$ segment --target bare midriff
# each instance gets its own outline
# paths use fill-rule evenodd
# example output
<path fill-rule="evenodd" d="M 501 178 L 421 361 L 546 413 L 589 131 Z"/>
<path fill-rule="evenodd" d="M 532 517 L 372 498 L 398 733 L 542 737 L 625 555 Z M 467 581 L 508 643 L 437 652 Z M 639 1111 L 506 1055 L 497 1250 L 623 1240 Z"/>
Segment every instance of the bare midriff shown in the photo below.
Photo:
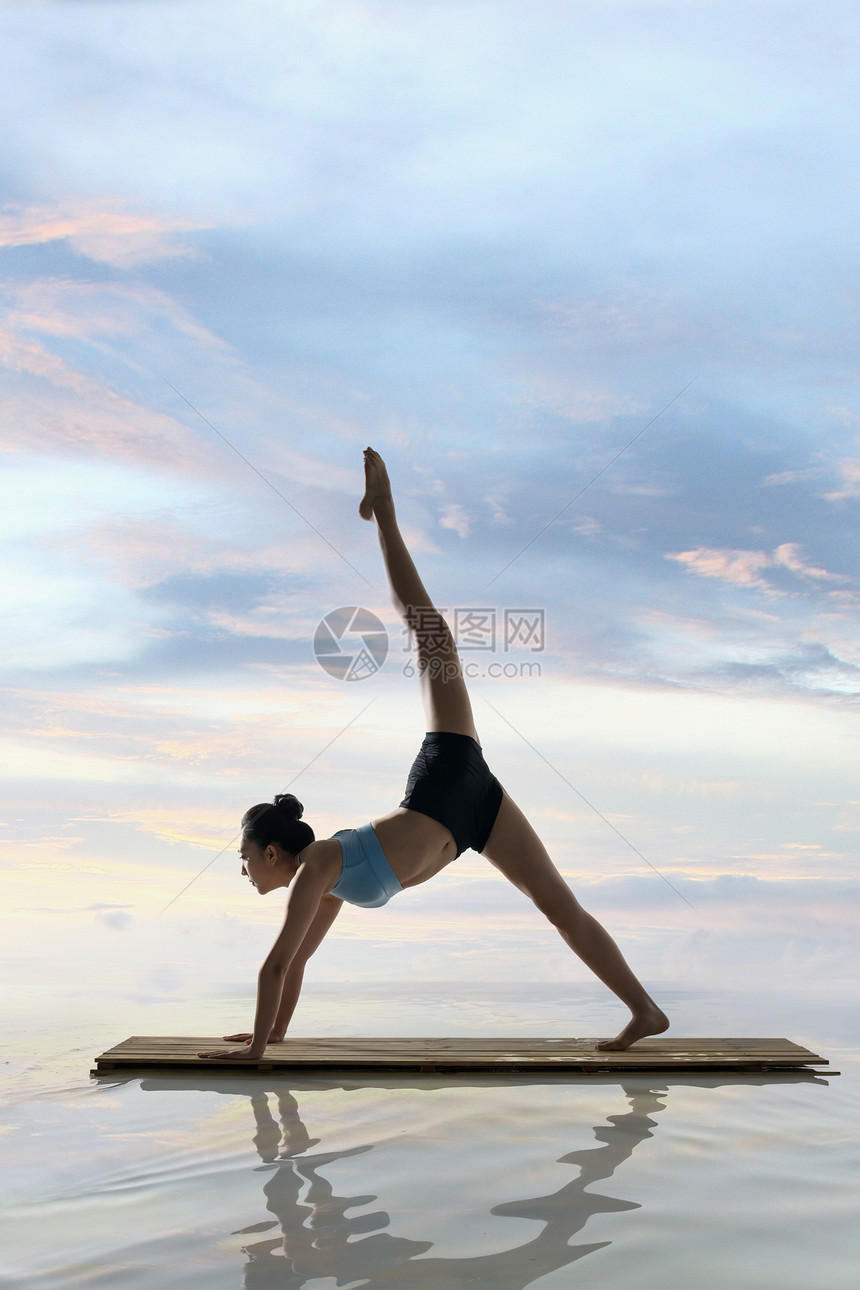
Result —
<path fill-rule="evenodd" d="M 456 844 L 449 828 L 428 816 L 404 807 L 399 807 L 388 814 L 371 820 L 375 833 L 392 870 L 404 888 L 420 884 L 436 874 L 456 857 Z"/>

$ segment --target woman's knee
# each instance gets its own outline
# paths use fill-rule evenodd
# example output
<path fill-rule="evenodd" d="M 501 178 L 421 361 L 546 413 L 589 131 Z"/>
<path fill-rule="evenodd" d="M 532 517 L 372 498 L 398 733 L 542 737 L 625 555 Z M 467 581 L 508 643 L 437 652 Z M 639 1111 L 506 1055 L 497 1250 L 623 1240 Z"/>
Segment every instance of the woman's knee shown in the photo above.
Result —
<path fill-rule="evenodd" d="M 584 911 L 560 874 L 556 871 L 551 875 L 543 875 L 540 880 L 523 883 L 521 887 L 540 913 L 557 929 L 570 926 L 572 922 L 578 920 Z"/>

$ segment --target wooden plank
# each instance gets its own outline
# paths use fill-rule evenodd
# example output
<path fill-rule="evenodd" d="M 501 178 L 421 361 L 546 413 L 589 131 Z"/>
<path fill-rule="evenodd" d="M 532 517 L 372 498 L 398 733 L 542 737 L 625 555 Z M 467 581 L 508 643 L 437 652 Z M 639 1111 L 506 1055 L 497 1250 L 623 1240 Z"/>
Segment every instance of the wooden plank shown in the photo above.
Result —
<path fill-rule="evenodd" d="M 635 1048 L 626 1052 L 607 1052 L 572 1046 L 565 1051 L 546 1051 L 534 1045 L 523 1048 L 509 1046 L 495 1050 L 467 1048 L 434 1047 L 358 1048 L 349 1045 L 342 1048 L 309 1046 L 298 1048 L 287 1044 L 268 1047 L 264 1058 L 291 1063 L 318 1060 L 328 1061 L 348 1059 L 360 1062 L 372 1062 L 379 1059 L 394 1060 L 428 1059 L 479 1062 L 492 1062 L 513 1060 L 562 1062 L 572 1060 L 623 1060 L 673 1062 L 687 1062 L 691 1060 L 779 1060 L 796 1063 L 824 1063 L 816 1054 L 783 1050 L 708 1050 L 692 1047 L 686 1051 L 665 1053 Z M 199 1050 L 218 1051 L 220 1045 L 210 1039 L 203 1039 L 196 1045 L 185 1048 L 155 1048 L 145 1044 L 122 1046 L 101 1055 L 107 1058 L 115 1058 L 146 1055 L 171 1060 L 194 1058 Z"/>
<path fill-rule="evenodd" d="M 332 1053 L 377 1055 L 382 1052 L 394 1054 L 424 1052 L 485 1055 L 522 1054 L 556 1054 L 561 1056 L 593 1050 L 598 1041 L 574 1039 L 556 1040 L 508 1038 L 480 1040 L 466 1039 L 381 1038 L 367 1039 L 321 1037 L 313 1039 L 292 1038 L 282 1045 L 270 1045 L 269 1052 L 295 1055 Z M 684 1055 L 695 1053 L 715 1055 L 779 1054 L 807 1058 L 810 1051 L 786 1040 L 742 1041 L 691 1039 L 668 1044 L 655 1040 L 641 1040 L 627 1054 Z M 220 1039 L 192 1037 L 138 1037 L 127 1040 L 108 1052 L 113 1053 L 126 1052 L 138 1049 L 177 1055 L 198 1050 L 201 1044 L 227 1049 L 233 1046 Z"/>
<path fill-rule="evenodd" d="M 289 1049 L 293 1051 L 365 1051 L 375 1053 L 385 1049 L 394 1052 L 431 1049 L 438 1051 L 495 1053 L 503 1051 L 523 1051 L 560 1052 L 581 1051 L 597 1045 L 597 1039 L 557 1038 L 490 1037 L 481 1039 L 452 1037 L 433 1038 L 415 1037 L 324 1037 L 303 1038 L 291 1036 L 283 1045 L 270 1045 L 270 1050 Z M 806 1056 L 810 1051 L 787 1039 L 736 1039 L 695 1037 L 684 1039 L 653 1038 L 641 1040 L 628 1052 L 684 1053 L 689 1052 L 780 1052 Z M 201 1037 L 134 1037 L 107 1051 L 113 1052 L 141 1046 L 147 1050 L 160 1049 L 169 1052 L 196 1050 L 201 1043 L 225 1048 L 236 1047 L 220 1038 Z"/>
<path fill-rule="evenodd" d="M 191 1066 L 217 1069 L 295 1071 L 326 1068 L 375 1070 L 545 1070 L 566 1071 L 707 1069 L 793 1069 L 830 1064 L 824 1058 L 785 1038 L 653 1038 L 642 1040 L 623 1053 L 596 1049 L 596 1038 L 563 1039 L 510 1037 L 491 1038 L 355 1037 L 292 1037 L 283 1043 L 270 1045 L 258 1062 L 198 1058 L 197 1052 L 235 1048 L 220 1038 L 149 1036 L 129 1038 L 95 1058 L 97 1072 L 110 1069 Z"/>

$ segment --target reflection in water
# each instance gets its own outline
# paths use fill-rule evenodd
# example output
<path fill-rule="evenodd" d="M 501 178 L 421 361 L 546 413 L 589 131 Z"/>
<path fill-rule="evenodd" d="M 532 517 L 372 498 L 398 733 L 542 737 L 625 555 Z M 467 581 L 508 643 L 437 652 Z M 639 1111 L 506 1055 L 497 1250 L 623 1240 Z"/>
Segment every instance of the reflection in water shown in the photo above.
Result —
<path fill-rule="evenodd" d="M 244 1235 L 280 1228 L 280 1236 L 246 1245 L 245 1290 L 299 1290 L 310 1279 L 328 1277 L 345 1286 L 359 1279 L 365 1287 L 420 1286 L 435 1290 L 485 1286 L 497 1290 L 522 1290 L 534 1281 L 612 1243 L 607 1241 L 571 1246 L 568 1241 L 584 1228 L 590 1216 L 639 1209 L 640 1205 L 586 1190 L 591 1184 L 610 1178 L 640 1143 L 652 1136 L 653 1114 L 664 1109 L 667 1089 L 649 1089 L 633 1082 L 622 1084 L 630 1108 L 593 1129 L 600 1146 L 564 1155 L 559 1162 L 579 1167 L 579 1176 L 551 1195 L 503 1203 L 490 1210 L 494 1215 L 535 1220 L 545 1225 L 536 1237 L 522 1245 L 493 1254 L 459 1258 L 422 1258 L 433 1244 L 400 1238 L 383 1231 L 392 1221 L 383 1210 L 348 1219 L 346 1211 L 373 1203 L 375 1195 L 337 1197 L 319 1173 L 327 1164 L 372 1149 L 371 1144 L 332 1154 L 304 1154 L 320 1140 L 309 1138 L 293 1094 L 285 1090 L 277 1093 L 279 1123 L 273 1117 L 267 1094 L 255 1092 L 251 1099 L 256 1122 L 254 1144 L 262 1160 L 275 1171 L 263 1188 L 268 1208 L 277 1219 L 242 1229 Z"/>
<path fill-rule="evenodd" d="M 320 1141 L 310 1138 L 299 1116 L 297 1102 L 289 1091 L 279 1091 L 277 1097 L 280 1124 L 274 1121 L 265 1092 L 251 1097 L 256 1122 L 255 1145 L 264 1163 L 274 1162 L 274 1172 L 263 1188 L 268 1208 L 279 1220 L 241 1230 L 248 1233 L 280 1227 L 282 1236 L 244 1246 L 249 1262 L 245 1271 L 245 1286 L 250 1290 L 297 1290 L 311 1278 L 336 1277 L 342 1285 L 359 1278 L 374 1277 L 408 1265 L 409 1260 L 431 1248 L 430 1243 L 399 1239 L 378 1231 L 391 1223 L 385 1211 L 346 1218 L 348 1209 L 366 1206 L 377 1198 L 373 1195 L 334 1197 L 331 1186 L 317 1172 L 327 1164 L 373 1149 L 371 1144 L 340 1152 L 298 1156 Z"/>

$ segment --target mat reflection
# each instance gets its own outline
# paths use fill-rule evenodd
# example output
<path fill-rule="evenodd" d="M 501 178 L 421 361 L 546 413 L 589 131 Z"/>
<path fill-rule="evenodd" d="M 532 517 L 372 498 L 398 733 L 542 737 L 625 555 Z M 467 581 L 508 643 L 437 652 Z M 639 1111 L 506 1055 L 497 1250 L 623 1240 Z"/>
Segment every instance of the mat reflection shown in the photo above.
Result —
<path fill-rule="evenodd" d="M 534 1281 L 607 1246 L 610 1241 L 570 1245 L 592 1216 L 640 1209 L 638 1203 L 587 1190 L 592 1184 L 609 1179 L 656 1127 L 655 1114 L 664 1109 L 668 1090 L 631 1083 L 622 1087 L 630 1108 L 593 1127 L 597 1146 L 563 1155 L 558 1162 L 578 1168 L 577 1176 L 552 1195 L 519 1198 L 493 1207 L 489 1212 L 495 1216 L 533 1220 L 544 1225 L 532 1240 L 497 1253 L 461 1258 L 425 1257 L 433 1242 L 416 1241 L 391 1234 L 392 1217 L 383 1209 L 350 1217 L 347 1212 L 373 1204 L 376 1195 L 337 1196 L 322 1174 L 328 1164 L 372 1150 L 372 1144 L 332 1153 L 311 1153 L 319 1139 L 311 1138 L 300 1117 L 297 1099 L 286 1089 L 275 1092 L 277 1119 L 267 1093 L 256 1093 L 250 1098 L 257 1126 L 253 1141 L 261 1160 L 273 1170 L 264 1187 L 267 1208 L 276 1218 L 240 1230 L 243 1236 L 281 1229 L 278 1235 L 246 1244 L 245 1290 L 298 1290 L 309 1280 L 329 1277 L 344 1285 L 360 1279 L 367 1288 L 400 1285 L 434 1287 L 485 1286 L 497 1290 L 522 1290 Z"/>

